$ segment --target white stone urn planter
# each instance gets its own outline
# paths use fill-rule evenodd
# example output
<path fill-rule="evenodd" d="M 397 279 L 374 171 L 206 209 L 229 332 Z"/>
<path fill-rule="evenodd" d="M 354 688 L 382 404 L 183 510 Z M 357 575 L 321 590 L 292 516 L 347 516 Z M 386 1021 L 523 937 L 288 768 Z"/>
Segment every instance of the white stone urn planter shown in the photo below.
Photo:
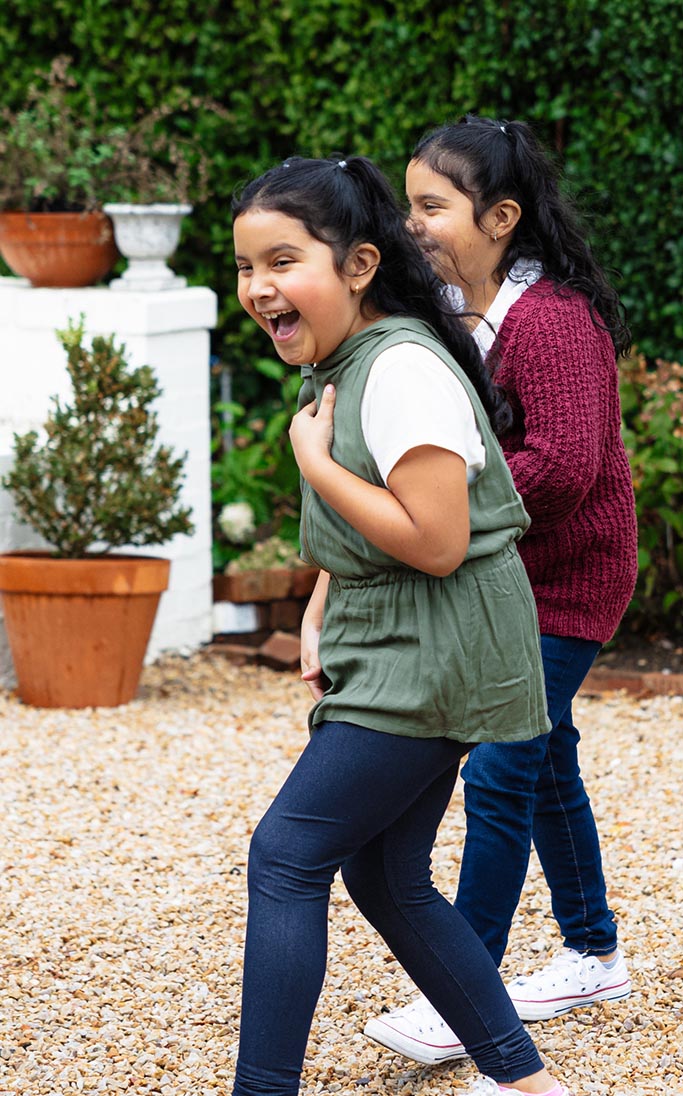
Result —
<path fill-rule="evenodd" d="M 146 205 L 142 204 L 109 203 L 104 206 L 104 212 L 111 217 L 114 227 L 115 240 L 120 252 L 129 262 L 121 277 L 112 281 L 109 288 L 114 290 L 151 291 L 182 288 L 186 286 L 186 279 L 175 274 L 166 261 L 175 251 L 179 243 L 182 217 L 192 212 L 192 205 L 158 203 Z"/>

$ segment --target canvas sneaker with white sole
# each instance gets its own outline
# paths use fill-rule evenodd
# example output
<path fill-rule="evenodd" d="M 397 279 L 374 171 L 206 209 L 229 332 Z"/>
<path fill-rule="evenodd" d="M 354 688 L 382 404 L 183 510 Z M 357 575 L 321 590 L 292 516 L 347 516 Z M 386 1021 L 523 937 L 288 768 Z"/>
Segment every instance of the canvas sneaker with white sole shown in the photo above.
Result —
<path fill-rule="evenodd" d="M 473 1085 L 462 1095 L 465 1096 L 500 1096 L 501 1093 L 509 1093 L 513 1096 L 515 1096 L 515 1090 L 508 1087 L 501 1087 L 492 1079 L 483 1075 L 474 1081 Z M 547 1094 L 547 1096 L 572 1096 L 569 1090 L 560 1084 L 556 1084 Z"/>
<path fill-rule="evenodd" d="M 546 966 L 531 976 L 520 976 L 507 985 L 507 990 L 520 1019 L 528 1021 L 549 1019 L 577 1008 L 589 1006 L 597 1002 L 617 1000 L 628 996 L 632 988 L 624 957 L 618 951 L 615 964 L 608 969 L 596 956 L 583 955 L 572 949 L 565 948 Z"/>
<path fill-rule="evenodd" d="M 463 1045 L 455 1034 L 446 1024 L 423 994 L 413 1001 L 397 1010 L 369 1019 L 364 1028 L 365 1035 L 384 1046 L 422 1064 L 430 1065 L 467 1056 Z"/>

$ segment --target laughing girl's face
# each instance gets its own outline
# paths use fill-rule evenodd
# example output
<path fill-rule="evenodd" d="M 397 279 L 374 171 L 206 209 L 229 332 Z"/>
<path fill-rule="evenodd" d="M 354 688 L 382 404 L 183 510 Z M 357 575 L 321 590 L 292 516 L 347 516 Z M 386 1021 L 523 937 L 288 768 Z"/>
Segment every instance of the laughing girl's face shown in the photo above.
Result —
<path fill-rule="evenodd" d="M 289 364 L 297 366 L 317 362 L 329 356 L 346 338 L 368 325 L 360 311 L 361 297 L 352 292 L 353 277 L 338 271 L 330 246 L 312 237 L 300 221 L 282 213 L 255 207 L 241 214 L 234 223 L 235 252 L 238 271 L 238 298 L 243 308 L 270 336 L 278 355 Z"/>
<path fill-rule="evenodd" d="M 423 252 L 437 274 L 444 282 L 459 285 L 468 297 L 468 291 L 482 283 L 490 274 L 498 260 L 491 245 L 491 238 L 484 225 L 477 225 L 474 218 L 474 206 L 469 197 L 460 191 L 444 176 L 436 172 L 423 162 L 413 159 L 406 170 L 406 192 L 410 207 L 409 226 Z"/>

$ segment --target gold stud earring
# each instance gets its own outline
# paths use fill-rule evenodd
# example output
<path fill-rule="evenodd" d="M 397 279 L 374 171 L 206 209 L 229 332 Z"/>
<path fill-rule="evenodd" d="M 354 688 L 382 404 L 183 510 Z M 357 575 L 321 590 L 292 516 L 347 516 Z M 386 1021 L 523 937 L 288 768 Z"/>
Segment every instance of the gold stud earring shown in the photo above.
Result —
<path fill-rule="evenodd" d="M 358 294 L 360 291 L 360 287 L 357 283 L 352 289 L 353 294 Z"/>
<path fill-rule="evenodd" d="M 495 241 L 493 242 L 497 242 L 498 238 L 498 235 L 497 230 L 492 233 L 492 239 Z"/>

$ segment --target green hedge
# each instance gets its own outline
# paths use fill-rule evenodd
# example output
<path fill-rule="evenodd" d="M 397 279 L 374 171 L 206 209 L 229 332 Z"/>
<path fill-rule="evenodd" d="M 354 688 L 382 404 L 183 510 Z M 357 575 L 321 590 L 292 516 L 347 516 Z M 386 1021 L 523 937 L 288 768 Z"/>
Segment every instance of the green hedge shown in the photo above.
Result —
<path fill-rule="evenodd" d="M 628 619 L 637 628 L 644 631 L 663 626 L 673 634 L 683 635 L 683 440 L 683 365 L 661 361 L 648 368 L 642 355 L 621 363 L 621 395 L 624 423 L 624 439 L 629 455 L 635 491 L 639 530 L 639 576 L 635 595 L 629 608 Z"/>
<path fill-rule="evenodd" d="M 529 120 L 560 156 L 572 189 L 594 217 L 594 247 L 608 266 L 621 272 L 620 286 L 639 350 L 652 357 L 678 358 L 683 337 L 683 202 L 683 82 L 679 77 L 683 43 L 683 7 L 675 0 L 567 0 L 540 5 L 534 0 L 478 0 L 477 4 L 428 0 L 375 3 L 356 0 L 213 0 L 132 0 L 124 5 L 102 0 L 56 0 L 45 6 L 30 0 L 4 0 L 0 36 L 1 104 L 18 105 L 37 66 L 45 67 L 57 52 L 71 53 L 79 85 L 93 89 L 104 112 L 124 121 L 180 92 L 219 99 L 231 111 L 228 122 L 202 114 L 195 121 L 195 136 L 212 158 L 214 195 L 189 222 L 178 262 L 194 281 L 216 288 L 223 304 L 214 348 L 223 359 L 242 367 L 262 350 L 236 310 L 231 254 L 229 204 L 233 187 L 242 179 L 293 152 L 317 155 L 334 151 L 371 153 L 400 185 L 406 156 L 423 129 L 470 109 Z M 246 382 L 245 395 L 260 386 Z"/>

